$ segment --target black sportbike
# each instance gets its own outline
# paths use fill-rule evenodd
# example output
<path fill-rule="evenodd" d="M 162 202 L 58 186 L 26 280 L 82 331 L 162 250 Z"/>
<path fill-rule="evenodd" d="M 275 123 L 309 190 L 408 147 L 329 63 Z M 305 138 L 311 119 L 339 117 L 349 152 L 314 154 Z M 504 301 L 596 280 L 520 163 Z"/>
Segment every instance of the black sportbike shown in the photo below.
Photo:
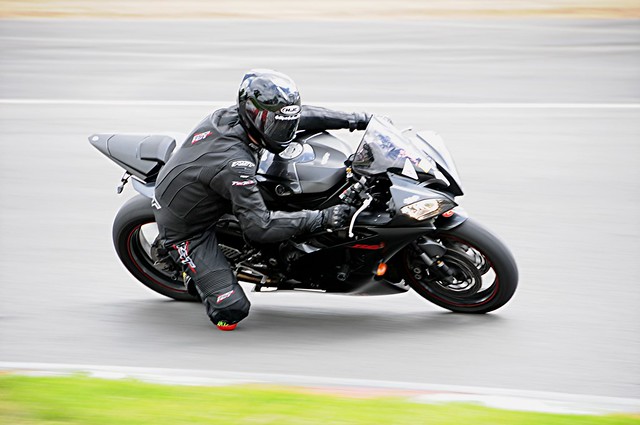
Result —
<path fill-rule="evenodd" d="M 454 312 L 487 313 L 502 306 L 514 295 L 518 280 L 518 270 L 512 254 L 501 240 L 466 214 L 454 199 L 463 194 L 458 174 L 442 138 L 430 131 L 407 136 L 385 120 L 373 117 L 355 153 L 349 144 L 326 132 L 300 133 L 284 152 L 276 155 L 265 151 L 261 159 L 257 179 L 268 209 L 288 211 L 325 208 L 340 203 L 351 204 L 354 213 L 348 226 L 331 232 L 323 231 L 298 237 L 276 244 L 258 244 L 245 240 L 238 222 L 233 216 L 223 216 L 215 230 L 220 246 L 240 281 L 255 284 L 255 291 L 291 290 L 362 295 L 379 295 L 401 293 L 411 288 L 429 301 Z M 160 244 L 152 207 L 155 179 L 177 144 L 172 137 L 160 135 L 143 136 L 114 134 L 97 134 L 89 137 L 91 144 L 126 170 L 117 192 L 130 180 L 139 194 L 127 201 L 117 213 L 113 226 L 113 239 L 117 254 L 127 269 L 142 283 L 156 292 L 177 300 L 196 300 L 197 296 L 180 264 L 174 263 Z"/>

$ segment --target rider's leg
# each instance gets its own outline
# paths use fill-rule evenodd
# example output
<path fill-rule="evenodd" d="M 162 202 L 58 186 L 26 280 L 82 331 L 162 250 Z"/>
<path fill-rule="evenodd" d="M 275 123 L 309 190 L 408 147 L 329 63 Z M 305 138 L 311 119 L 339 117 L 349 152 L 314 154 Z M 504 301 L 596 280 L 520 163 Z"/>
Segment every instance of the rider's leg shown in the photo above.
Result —
<path fill-rule="evenodd" d="M 209 231 L 198 238 L 175 245 L 175 251 L 179 257 L 179 261 L 184 264 L 188 274 L 192 279 L 206 309 L 207 314 L 212 322 L 222 330 L 232 330 L 238 322 L 247 317 L 250 307 L 250 303 L 232 271 L 225 257 L 218 247 L 214 231 Z"/>

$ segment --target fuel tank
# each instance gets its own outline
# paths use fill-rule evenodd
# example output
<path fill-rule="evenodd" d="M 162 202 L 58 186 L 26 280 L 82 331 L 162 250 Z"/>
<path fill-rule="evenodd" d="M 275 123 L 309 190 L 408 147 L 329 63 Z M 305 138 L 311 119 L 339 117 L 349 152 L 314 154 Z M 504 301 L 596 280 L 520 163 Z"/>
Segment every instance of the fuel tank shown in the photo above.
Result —
<path fill-rule="evenodd" d="M 345 183 L 345 161 L 352 152 L 351 147 L 344 141 L 326 132 L 319 133 L 301 133 L 291 143 L 286 150 L 276 155 L 266 151 L 262 156 L 257 174 L 258 181 L 263 192 L 267 192 L 274 201 L 280 201 L 286 203 L 296 203 L 296 199 L 315 198 L 335 190 Z"/>

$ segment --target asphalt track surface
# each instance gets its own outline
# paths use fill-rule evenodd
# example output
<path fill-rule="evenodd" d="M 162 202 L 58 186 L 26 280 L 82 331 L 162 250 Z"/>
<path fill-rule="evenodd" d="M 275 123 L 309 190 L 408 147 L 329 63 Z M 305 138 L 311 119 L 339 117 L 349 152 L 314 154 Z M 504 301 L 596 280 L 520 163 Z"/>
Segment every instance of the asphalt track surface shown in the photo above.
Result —
<path fill-rule="evenodd" d="M 33 20 L 0 22 L 0 343 L 0 361 L 92 364 L 217 370 L 535 390 L 640 398 L 640 225 L 640 21 L 537 20 L 322 23 L 260 22 L 134 22 Z M 297 80 L 307 103 L 388 114 L 399 126 L 438 130 L 449 144 L 467 189 L 460 203 L 476 218 L 494 230 L 512 247 L 521 271 L 520 287 L 510 304 L 484 317 L 450 314 L 412 294 L 372 298 L 292 293 L 250 294 L 253 312 L 232 334 L 213 330 L 200 304 L 172 302 L 147 290 L 130 276 L 115 258 L 110 235 L 112 218 L 131 190 L 118 197 L 114 190 L 122 171 L 91 147 L 85 137 L 94 132 L 187 132 L 212 108 L 231 102 L 243 71 L 256 66 L 283 69 Z"/>

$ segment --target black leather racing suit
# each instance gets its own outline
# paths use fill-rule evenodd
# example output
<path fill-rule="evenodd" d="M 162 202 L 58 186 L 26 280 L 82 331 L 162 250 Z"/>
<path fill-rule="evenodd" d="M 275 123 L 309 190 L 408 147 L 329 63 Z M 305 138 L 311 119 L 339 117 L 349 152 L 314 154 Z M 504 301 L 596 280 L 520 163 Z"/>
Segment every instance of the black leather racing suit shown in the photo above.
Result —
<path fill-rule="evenodd" d="M 208 316 L 214 324 L 220 321 L 235 323 L 248 316 L 250 304 L 234 276 L 224 256 L 219 250 L 213 228 L 218 219 L 227 212 L 236 216 L 246 237 L 257 242 L 276 242 L 285 240 L 295 235 L 315 230 L 320 224 L 320 213 L 316 211 L 284 212 L 267 210 L 257 185 L 255 177 L 260 153 L 250 141 L 240 122 L 236 106 L 216 111 L 202 120 L 161 170 L 157 180 L 153 205 L 161 237 L 175 259 L 184 265 L 206 307 Z M 306 105 L 302 107 L 299 130 L 356 129 L 356 115 Z"/>

